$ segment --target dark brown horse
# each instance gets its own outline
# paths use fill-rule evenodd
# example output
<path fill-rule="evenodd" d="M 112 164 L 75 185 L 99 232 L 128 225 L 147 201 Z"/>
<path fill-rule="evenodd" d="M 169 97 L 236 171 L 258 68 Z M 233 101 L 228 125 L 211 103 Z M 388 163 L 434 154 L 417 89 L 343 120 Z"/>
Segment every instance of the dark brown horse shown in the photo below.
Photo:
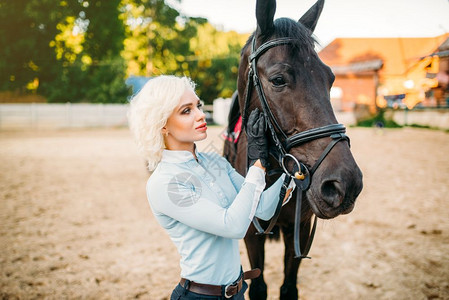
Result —
<path fill-rule="evenodd" d="M 362 189 L 362 174 L 350 151 L 349 140 L 344 133 L 344 125 L 338 124 L 330 103 L 330 89 L 334 80 L 334 76 L 329 67 L 320 60 L 314 49 L 315 42 L 312 35 L 323 7 L 324 0 L 320 0 L 305 14 L 297 21 L 285 18 L 273 20 L 276 4 L 275 0 L 258 0 L 256 7 L 257 28 L 242 50 L 239 69 L 238 90 L 238 100 L 234 101 L 229 118 L 228 137 L 232 137 L 231 132 L 239 115 L 243 115 L 243 126 L 245 126 L 245 117 L 256 107 L 263 111 L 269 126 L 267 132 L 270 145 L 270 166 L 267 171 L 267 188 L 284 172 L 296 178 L 297 187 L 291 201 L 282 208 L 273 231 L 282 232 L 285 245 L 284 268 L 284 281 L 280 291 L 280 299 L 298 299 L 297 278 L 298 270 L 302 255 L 298 258 L 299 247 L 303 254 L 310 236 L 312 215 L 322 219 L 329 219 L 352 211 L 357 197 Z M 263 277 L 265 235 L 256 234 L 256 228 L 252 225 L 248 231 L 245 240 L 251 266 L 262 270 L 262 275 L 251 283 L 249 294 L 251 299 L 267 299 L 267 288 Z M 247 167 L 246 151 L 247 141 L 244 130 L 236 142 L 225 141 L 224 155 L 239 173 L 245 175 Z M 295 210 L 299 211 L 297 219 L 298 224 L 295 231 Z M 300 173 L 305 174 L 305 180 L 295 176 Z M 295 233 L 299 238 L 295 246 Z M 263 226 L 267 226 L 267 222 L 259 222 Z M 302 205 L 295 209 L 296 202 Z"/>

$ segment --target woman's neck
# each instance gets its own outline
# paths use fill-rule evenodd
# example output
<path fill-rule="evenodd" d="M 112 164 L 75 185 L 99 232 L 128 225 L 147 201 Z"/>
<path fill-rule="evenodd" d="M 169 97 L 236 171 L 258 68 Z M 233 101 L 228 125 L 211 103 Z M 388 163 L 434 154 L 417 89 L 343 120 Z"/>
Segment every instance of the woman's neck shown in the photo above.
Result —
<path fill-rule="evenodd" d="M 167 150 L 180 151 L 186 151 L 191 152 L 195 159 L 198 160 L 195 152 L 196 146 L 194 143 L 186 143 L 174 145 L 170 145 L 170 143 L 166 144 L 166 148 Z"/>

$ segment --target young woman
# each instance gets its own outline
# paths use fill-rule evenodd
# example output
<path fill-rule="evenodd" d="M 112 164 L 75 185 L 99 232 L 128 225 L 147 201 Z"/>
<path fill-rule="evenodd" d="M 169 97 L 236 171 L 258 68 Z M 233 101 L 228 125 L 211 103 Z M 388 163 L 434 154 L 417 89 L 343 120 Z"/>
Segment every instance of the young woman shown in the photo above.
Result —
<path fill-rule="evenodd" d="M 266 220 L 274 214 L 283 180 L 283 176 L 265 192 L 265 169 L 268 153 L 264 119 L 257 109 L 249 116 L 247 128 L 249 161 L 251 165 L 245 178 L 238 174 L 227 161 L 216 153 L 199 153 L 194 143 L 207 138 L 207 126 L 201 103 L 194 90 L 195 84 L 187 77 L 161 76 L 150 80 L 132 100 L 128 116 L 130 128 L 148 163 L 149 170 L 153 172 L 147 183 L 147 197 L 154 215 L 159 223 L 166 230 L 181 256 L 181 280 L 172 293 L 171 299 L 242 299 L 247 286 L 244 280 L 256 276 L 258 270 L 242 273 L 238 240 L 243 238 L 254 216 Z"/>

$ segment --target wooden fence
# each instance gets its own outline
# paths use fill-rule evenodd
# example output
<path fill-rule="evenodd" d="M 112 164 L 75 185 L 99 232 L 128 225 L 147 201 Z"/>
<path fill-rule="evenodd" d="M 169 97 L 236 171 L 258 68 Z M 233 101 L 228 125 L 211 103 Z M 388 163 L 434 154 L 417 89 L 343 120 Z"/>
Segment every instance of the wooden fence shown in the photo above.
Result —
<path fill-rule="evenodd" d="M 0 130 L 43 129 L 80 128 L 111 127 L 127 127 L 127 119 L 126 115 L 128 108 L 128 104 L 75 104 L 67 103 L 65 104 L 25 103 L 23 104 L 0 104 Z M 426 126 L 448 130 L 449 128 L 449 109 L 420 109 L 416 110 L 388 110 L 386 116 L 392 119 L 402 125 L 417 125 Z M 229 107 L 217 107 L 209 105 L 205 107 L 208 112 L 208 118 L 214 118 L 219 125 L 226 125 L 227 116 Z M 356 124 L 356 120 L 353 112 L 336 112 L 337 120 L 347 126 Z"/>

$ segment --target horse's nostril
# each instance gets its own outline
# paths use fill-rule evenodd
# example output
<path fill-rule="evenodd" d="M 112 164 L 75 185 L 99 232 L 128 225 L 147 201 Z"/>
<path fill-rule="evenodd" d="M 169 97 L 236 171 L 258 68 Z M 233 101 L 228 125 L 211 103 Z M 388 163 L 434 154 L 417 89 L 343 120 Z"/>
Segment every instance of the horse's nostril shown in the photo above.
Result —
<path fill-rule="evenodd" d="M 322 185 L 321 189 L 321 193 L 324 201 L 334 208 L 338 207 L 342 202 L 344 198 L 344 193 L 338 181 L 330 180 L 329 181 L 325 181 Z"/>

